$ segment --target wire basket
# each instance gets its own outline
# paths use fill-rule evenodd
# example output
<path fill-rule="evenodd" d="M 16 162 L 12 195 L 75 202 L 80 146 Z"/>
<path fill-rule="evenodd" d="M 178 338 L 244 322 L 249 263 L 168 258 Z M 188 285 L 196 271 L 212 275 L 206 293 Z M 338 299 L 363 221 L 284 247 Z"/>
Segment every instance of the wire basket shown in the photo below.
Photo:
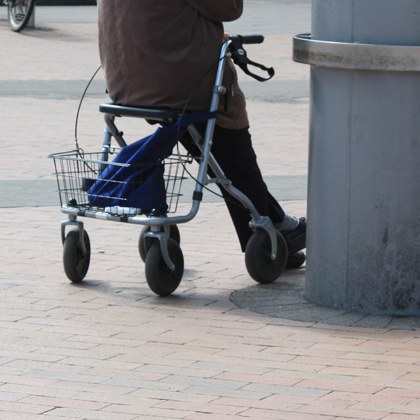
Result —
<path fill-rule="evenodd" d="M 190 155 L 172 155 L 162 160 L 131 165 L 124 163 L 109 162 L 105 160 L 108 154 L 117 154 L 119 149 L 111 149 L 107 152 L 91 153 L 85 153 L 80 150 L 49 155 L 54 161 L 61 207 L 74 208 L 83 211 L 103 212 L 115 215 L 136 215 L 140 214 L 162 216 L 166 214 L 176 212 L 181 194 L 182 181 L 186 179 L 185 172 L 185 165 L 194 161 Z"/>

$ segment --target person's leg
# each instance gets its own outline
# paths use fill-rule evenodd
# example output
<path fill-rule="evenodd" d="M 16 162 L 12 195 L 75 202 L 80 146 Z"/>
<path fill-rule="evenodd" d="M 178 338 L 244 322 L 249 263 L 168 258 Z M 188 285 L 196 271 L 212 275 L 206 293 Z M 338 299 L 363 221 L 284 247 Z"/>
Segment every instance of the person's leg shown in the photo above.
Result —
<path fill-rule="evenodd" d="M 216 160 L 232 184 L 242 192 L 252 201 L 258 212 L 262 215 L 270 217 L 273 223 L 281 225 L 285 223 L 285 217 L 287 217 L 279 204 L 269 192 L 264 182 L 258 165 L 248 129 L 236 130 L 225 129 L 216 125 L 211 151 Z M 221 191 L 226 203 L 237 233 L 243 252 L 247 243 L 253 232 L 249 226 L 251 216 L 241 203 L 229 194 L 225 189 L 221 187 Z M 189 152 L 196 155 L 199 153 L 188 134 L 182 142 Z M 205 124 L 196 125 L 200 132 L 204 134 Z M 209 170 L 210 177 L 215 175 Z"/>
<path fill-rule="evenodd" d="M 252 146 L 251 137 L 248 129 L 236 130 L 229 130 L 216 126 L 211 151 L 217 162 L 235 187 L 248 197 L 261 215 L 270 217 L 273 223 L 280 223 L 285 219 L 285 214 L 281 207 L 268 190 L 259 168 L 254 150 Z M 235 199 L 223 189 L 222 193 L 224 197 L 240 241 L 242 250 L 244 250 L 249 239 L 253 233 L 249 225 L 251 218 L 247 210 Z"/>
<path fill-rule="evenodd" d="M 288 245 L 289 257 L 286 268 L 297 268 L 305 262 L 304 252 L 298 252 L 306 247 L 306 221 L 303 217 L 299 221 L 284 212 L 281 207 L 267 189 L 258 166 L 255 153 L 252 147 L 251 137 L 248 130 L 229 130 L 216 126 L 213 138 L 212 153 L 218 163 L 227 176 L 237 188 L 249 197 L 261 215 L 268 215 L 276 226 L 283 234 Z M 251 217 L 247 210 L 223 188 L 219 186 L 226 203 L 239 239 L 242 251 L 245 251 L 246 245 L 253 233 L 249 225 Z M 200 156 L 200 152 L 187 132 L 181 141 L 185 148 L 194 156 Z M 198 130 L 204 135 L 206 123 L 197 125 Z M 214 177 L 213 172 L 208 168 L 209 176 Z"/>

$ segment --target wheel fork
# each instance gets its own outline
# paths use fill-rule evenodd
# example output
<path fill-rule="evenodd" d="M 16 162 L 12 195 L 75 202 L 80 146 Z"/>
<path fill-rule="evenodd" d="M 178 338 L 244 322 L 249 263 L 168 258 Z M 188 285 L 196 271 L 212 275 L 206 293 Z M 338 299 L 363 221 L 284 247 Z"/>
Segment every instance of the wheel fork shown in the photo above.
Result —
<path fill-rule="evenodd" d="M 84 237 L 84 224 L 82 221 L 78 221 L 75 215 L 69 215 L 69 219 L 61 223 L 61 234 L 62 244 L 64 245 L 66 234 L 65 235 L 66 226 L 75 226 L 78 228 L 79 234 L 79 240 L 82 251 L 85 257 L 88 253 L 85 246 Z"/>
<path fill-rule="evenodd" d="M 277 236 L 275 227 L 270 218 L 266 216 L 261 216 L 257 221 L 251 220 L 248 225 L 254 230 L 258 228 L 265 230 L 269 236 L 271 244 L 271 258 L 274 262 L 277 256 Z"/>
<path fill-rule="evenodd" d="M 166 228 L 164 232 L 157 231 L 153 231 L 154 226 L 152 226 L 152 231 L 145 233 L 144 237 L 153 237 L 158 239 L 160 243 L 161 253 L 162 251 L 162 256 L 166 264 L 171 271 L 175 271 L 175 265 L 170 258 L 168 251 L 168 235 L 166 232 Z"/>

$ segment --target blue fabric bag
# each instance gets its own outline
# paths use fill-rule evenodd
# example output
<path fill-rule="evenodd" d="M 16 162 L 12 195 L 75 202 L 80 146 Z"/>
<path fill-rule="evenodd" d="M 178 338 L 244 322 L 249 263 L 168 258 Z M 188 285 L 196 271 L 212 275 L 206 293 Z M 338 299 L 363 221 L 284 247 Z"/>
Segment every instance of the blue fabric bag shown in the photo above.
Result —
<path fill-rule="evenodd" d="M 164 178 L 164 165 L 163 160 L 171 154 L 174 147 L 189 125 L 217 117 L 217 112 L 207 112 L 205 113 L 183 115 L 177 120 L 170 124 L 158 128 L 155 133 L 123 148 L 112 162 L 117 163 L 123 163 L 131 165 L 126 167 L 109 164 L 89 189 L 87 193 L 91 205 L 99 207 L 132 207 L 141 209 L 141 213 L 148 214 L 154 209 L 163 214 L 167 213 L 166 192 Z"/>

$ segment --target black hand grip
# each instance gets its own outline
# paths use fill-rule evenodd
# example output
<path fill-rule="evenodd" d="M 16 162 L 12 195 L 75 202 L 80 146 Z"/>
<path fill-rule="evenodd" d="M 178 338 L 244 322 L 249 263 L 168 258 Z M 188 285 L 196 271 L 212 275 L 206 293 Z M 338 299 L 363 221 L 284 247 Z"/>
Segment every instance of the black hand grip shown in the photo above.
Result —
<path fill-rule="evenodd" d="M 240 36 L 242 39 L 242 43 L 245 44 L 258 44 L 263 43 L 264 39 L 264 36 L 262 35 L 249 35 L 245 36 Z"/>

